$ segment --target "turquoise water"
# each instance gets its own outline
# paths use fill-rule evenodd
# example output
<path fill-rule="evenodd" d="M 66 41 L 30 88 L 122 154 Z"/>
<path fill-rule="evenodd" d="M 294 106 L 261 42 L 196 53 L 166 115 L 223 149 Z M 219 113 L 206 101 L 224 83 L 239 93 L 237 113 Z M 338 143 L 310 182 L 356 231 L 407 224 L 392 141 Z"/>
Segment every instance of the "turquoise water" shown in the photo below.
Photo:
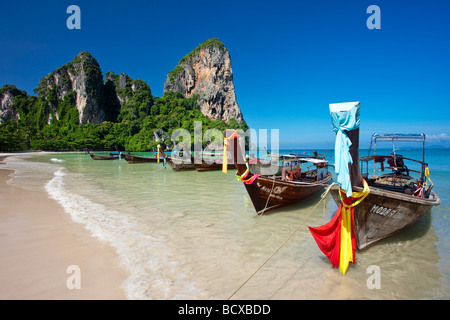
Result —
<path fill-rule="evenodd" d="M 175 172 L 159 163 L 128 164 L 125 160 L 95 161 L 83 153 L 62 153 L 37 155 L 24 159 L 9 157 L 7 166 L 17 170 L 11 183 L 27 188 L 45 188 L 51 198 L 59 202 L 75 222 L 83 224 L 96 237 L 111 244 L 116 249 L 123 267 L 130 271 L 131 277 L 122 285 L 129 299 L 272 299 L 450 299 L 450 183 L 449 150 L 428 150 L 426 156 L 435 190 L 441 200 L 441 205 L 433 208 L 430 214 L 416 225 L 377 244 L 364 252 L 356 252 L 356 265 L 351 265 L 345 276 L 333 269 L 312 238 L 307 227 L 323 225 L 337 209 L 329 194 L 322 202 L 320 194 L 302 203 L 275 211 L 262 217 L 257 216 L 242 184 L 235 179 L 234 173 L 185 171 Z M 370 289 L 367 284 L 369 276 L 368 268 L 373 265 L 379 266 L 381 273 L 381 289 Z M 420 150 L 401 150 L 402 156 L 416 158 L 422 154 Z M 333 164 L 333 150 L 317 150 L 328 155 L 327 159 Z M 311 150 L 280 150 L 286 152 L 311 153 Z M 289 240 L 280 248 L 281 244 L 290 236 Z M 367 155 L 363 149 L 361 155 Z"/>

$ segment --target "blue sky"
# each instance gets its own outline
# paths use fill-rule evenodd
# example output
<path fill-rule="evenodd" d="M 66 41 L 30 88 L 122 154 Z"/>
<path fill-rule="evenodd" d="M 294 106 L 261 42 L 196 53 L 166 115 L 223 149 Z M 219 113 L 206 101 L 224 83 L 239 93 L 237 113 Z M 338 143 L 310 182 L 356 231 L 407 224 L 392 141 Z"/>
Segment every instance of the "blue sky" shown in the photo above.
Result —
<path fill-rule="evenodd" d="M 329 103 L 361 101 L 361 145 L 368 144 L 372 132 L 425 132 L 428 136 L 428 144 L 450 146 L 450 28 L 448 24 L 450 1 L 443 0 L 435 1 L 360 0 L 348 1 L 325 0 L 267 1 L 86 1 L 82 0 L 33 2 L 17 0 L 3 3 L 0 15 L 0 85 L 13 84 L 31 94 L 41 78 L 72 59 L 81 51 L 89 51 L 98 61 L 104 74 L 109 70 L 145 80 L 150 86 L 154 95 L 161 96 L 165 79 L 181 58 L 205 40 L 214 37 L 219 38 L 230 51 L 238 103 L 250 127 L 256 129 L 280 129 L 280 147 L 285 148 L 332 148 L 334 140 L 328 108 Z M 66 27 L 67 7 L 73 3 L 81 8 L 81 30 L 70 30 Z M 381 10 L 381 29 L 368 30 L 366 22 L 370 15 L 366 11 L 369 5 L 377 5 Z"/>

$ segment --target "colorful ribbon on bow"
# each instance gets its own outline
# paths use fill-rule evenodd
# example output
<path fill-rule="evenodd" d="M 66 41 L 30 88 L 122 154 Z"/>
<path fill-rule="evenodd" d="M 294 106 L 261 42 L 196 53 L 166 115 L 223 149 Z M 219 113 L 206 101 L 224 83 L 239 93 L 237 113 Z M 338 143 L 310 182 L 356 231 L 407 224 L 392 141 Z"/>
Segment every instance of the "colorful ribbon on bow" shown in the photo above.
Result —
<path fill-rule="evenodd" d="M 353 192 L 351 197 L 347 197 L 345 191 L 340 188 L 340 193 L 341 203 L 336 213 L 330 222 L 322 226 L 313 228 L 308 227 L 321 251 L 325 254 L 332 264 L 333 268 L 339 267 L 340 272 L 345 274 L 348 268 L 349 263 L 355 263 L 355 257 L 356 243 L 354 231 L 354 207 L 361 203 L 370 192 L 367 182 L 363 180 L 364 184 L 364 188 L 362 192 Z"/>
<path fill-rule="evenodd" d="M 251 184 L 261 175 L 257 174 L 253 174 L 249 179 L 246 179 L 250 172 L 248 167 L 247 169 L 242 176 L 239 176 L 237 171 L 236 173 L 236 176 L 238 180 L 243 182 L 245 184 Z"/>
<path fill-rule="evenodd" d="M 229 144 L 230 140 L 238 137 L 238 132 L 235 130 L 231 136 L 227 138 L 228 137 L 224 137 L 223 159 L 222 166 L 222 171 L 223 173 L 227 173 L 228 162 L 227 159 L 227 145 Z M 243 182 L 245 184 L 251 184 L 261 175 L 257 174 L 253 174 L 250 178 L 247 179 L 248 176 L 250 172 L 248 165 L 246 162 L 247 169 L 242 175 L 238 175 L 239 171 L 236 172 L 236 176 L 238 180 Z M 239 147 L 238 143 L 235 147 L 237 148 Z"/>

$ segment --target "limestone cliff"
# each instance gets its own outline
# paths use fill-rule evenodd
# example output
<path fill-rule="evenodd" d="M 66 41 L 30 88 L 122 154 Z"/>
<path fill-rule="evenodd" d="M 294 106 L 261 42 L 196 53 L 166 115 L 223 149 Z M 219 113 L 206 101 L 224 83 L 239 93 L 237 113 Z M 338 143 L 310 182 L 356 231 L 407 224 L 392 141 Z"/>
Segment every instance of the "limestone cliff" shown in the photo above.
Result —
<path fill-rule="evenodd" d="M 105 88 L 105 100 L 108 108 L 113 112 L 116 110 L 120 111 L 116 120 L 122 121 L 124 117 L 130 120 L 149 115 L 150 109 L 154 102 L 150 87 L 147 83 L 140 79 L 134 80 L 126 74 L 122 73 L 119 75 L 114 74 L 111 70 L 106 73 Z"/>
<path fill-rule="evenodd" d="M 63 100 L 70 92 L 74 91 L 76 95 L 75 103 L 79 114 L 79 124 L 94 123 L 100 123 L 105 120 L 104 95 L 103 79 L 99 64 L 96 60 L 90 53 L 85 51 L 78 54 L 74 60 L 59 68 L 51 73 L 46 77 L 41 78 L 39 86 L 35 89 L 40 97 L 47 99 L 51 113 L 57 118 L 56 107 L 50 96 L 55 92 L 58 99 Z"/>
<path fill-rule="evenodd" d="M 19 90 L 13 85 L 6 85 L 0 89 L 0 123 L 8 122 L 10 120 L 15 119 L 19 119 L 20 117 L 18 112 L 17 107 L 14 102 L 14 98 L 18 96 L 27 96 L 25 92 Z"/>
<path fill-rule="evenodd" d="M 199 105 L 202 113 L 212 119 L 219 119 L 227 122 L 234 117 L 239 123 L 243 120 L 240 108 L 236 101 L 235 89 L 233 81 L 233 75 L 230 55 L 228 51 L 219 39 L 209 39 L 200 45 L 190 53 L 181 59 L 179 63 L 173 71 L 169 72 L 164 85 L 164 92 L 170 91 L 181 92 L 186 98 L 196 93 L 199 97 Z"/>

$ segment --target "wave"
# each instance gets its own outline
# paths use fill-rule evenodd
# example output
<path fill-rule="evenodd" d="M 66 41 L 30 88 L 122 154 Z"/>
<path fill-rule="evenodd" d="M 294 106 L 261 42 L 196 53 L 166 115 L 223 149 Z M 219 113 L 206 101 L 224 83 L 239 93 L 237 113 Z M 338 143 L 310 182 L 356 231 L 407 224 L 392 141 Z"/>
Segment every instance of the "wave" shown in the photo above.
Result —
<path fill-rule="evenodd" d="M 71 217 L 73 221 L 83 224 L 96 238 L 110 243 L 116 250 L 119 256 L 121 265 L 132 274 L 122 285 L 128 299 L 191 299 L 205 296 L 194 284 L 186 280 L 186 275 L 180 272 L 179 263 L 167 245 L 165 237 L 161 236 L 156 237 L 146 233 L 131 217 L 123 215 L 112 209 L 69 191 L 64 184 L 65 171 L 61 168 L 54 172 L 54 177 L 46 184 L 45 188 L 51 198 L 57 201 Z"/>

